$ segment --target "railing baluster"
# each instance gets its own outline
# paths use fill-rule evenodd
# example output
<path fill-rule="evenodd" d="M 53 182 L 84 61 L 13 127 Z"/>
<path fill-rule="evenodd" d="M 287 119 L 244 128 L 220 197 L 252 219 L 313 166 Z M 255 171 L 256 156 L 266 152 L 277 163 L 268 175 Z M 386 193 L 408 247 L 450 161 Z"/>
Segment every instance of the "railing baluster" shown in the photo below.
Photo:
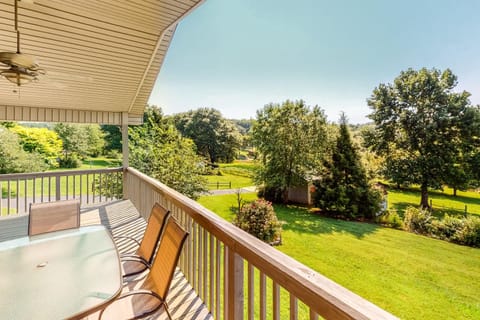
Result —
<path fill-rule="evenodd" d="M 41 201 L 39 201 L 43 203 L 44 199 L 43 201 L 44 193 L 44 178 L 42 175 L 41 180 Z"/>
<path fill-rule="evenodd" d="M 290 292 L 290 320 L 298 320 L 298 301 L 296 297 L 292 294 Z"/>
<path fill-rule="evenodd" d="M 208 297 L 208 282 L 207 278 L 208 272 L 208 235 L 206 230 L 202 228 L 203 232 L 203 301 L 207 301 Z"/>
<path fill-rule="evenodd" d="M 197 224 L 194 222 L 192 226 L 193 231 L 192 238 L 192 244 L 193 248 L 192 253 L 192 267 L 193 271 L 192 278 L 192 287 L 196 289 L 198 293 L 197 280 L 197 245 L 198 243 L 196 239 L 197 239 Z"/>
<path fill-rule="evenodd" d="M 199 225 L 198 228 L 197 238 L 198 250 L 198 268 L 197 272 L 198 282 L 198 291 L 197 291 L 202 300 L 204 300 L 203 292 L 203 276 L 202 278 L 203 272 L 203 236 L 202 238 L 203 233 L 203 229 Z"/>
<path fill-rule="evenodd" d="M 18 215 L 19 211 L 19 206 L 20 192 L 19 179 L 16 179 L 16 191 L 15 189 L 16 193 L 16 212 Z"/>
<path fill-rule="evenodd" d="M 70 199 L 69 198 L 69 177 L 67 174 L 66 179 L 66 200 Z"/>
<path fill-rule="evenodd" d="M 48 201 L 51 202 L 51 176 L 49 176 L 48 179 Z"/>
<path fill-rule="evenodd" d="M 224 264 L 223 273 L 223 298 L 224 296 L 223 303 L 224 318 L 225 320 L 229 319 L 228 316 L 229 307 L 228 302 L 228 285 L 229 287 L 228 275 L 229 271 L 228 270 L 228 264 L 229 262 L 227 258 L 229 248 L 228 248 L 226 244 L 224 244 L 223 249 L 223 266 Z"/>
<path fill-rule="evenodd" d="M 102 178 L 103 174 L 100 173 L 99 176 L 99 202 L 102 202 L 102 192 L 103 194 L 104 187 L 102 183 Z"/>
<path fill-rule="evenodd" d="M 228 273 L 226 277 L 228 284 L 228 292 L 227 296 L 228 302 L 228 319 L 235 320 L 243 320 L 244 294 L 244 288 L 243 284 L 244 276 L 244 271 L 243 258 L 236 253 L 229 247 L 227 252 L 228 264 Z"/>
<path fill-rule="evenodd" d="M 24 212 L 27 212 L 27 204 L 28 190 L 27 186 L 28 180 L 26 179 L 24 179 Z"/>
<path fill-rule="evenodd" d="M 214 265 L 215 267 L 214 246 L 214 237 L 212 233 L 209 233 L 209 243 L 210 247 L 209 254 L 210 252 L 209 267 L 209 277 L 210 275 L 209 282 L 209 311 L 210 309 L 213 314 L 214 304 L 214 288 L 215 270 Z"/>
<path fill-rule="evenodd" d="M 273 293 L 273 320 L 280 320 L 280 287 L 274 280 L 273 282 L 273 287 L 272 285 Z"/>
<path fill-rule="evenodd" d="M 7 198 L 8 196 L 7 201 L 7 214 L 11 214 L 10 209 L 10 204 L 11 206 L 10 199 L 11 188 L 10 185 L 10 179 L 7 183 Z"/>
<path fill-rule="evenodd" d="M 248 262 L 248 320 L 254 320 L 254 300 L 255 302 L 254 289 L 255 285 L 254 284 L 254 266 L 250 263 L 252 262 Z"/>
<path fill-rule="evenodd" d="M 318 320 L 319 318 L 317 314 L 311 309 L 310 310 L 310 320 Z"/>
<path fill-rule="evenodd" d="M 260 320 L 266 320 L 266 277 L 264 273 L 262 272 L 260 272 Z"/>
<path fill-rule="evenodd" d="M 222 249 L 221 248 L 220 242 L 217 238 L 215 242 L 216 250 L 215 272 L 215 278 L 216 276 L 215 283 L 216 292 L 215 297 L 215 319 L 220 319 L 220 299 L 221 293 L 220 282 L 220 278 L 221 268 L 220 270 L 221 253 Z"/>
<path fill-rule="evenodd" d="M 86 177 L 86 185 L 87 195 L 86 193 L 87 199 L 87 204 L 90 203 L 89 194 L 90 196 L 89 188 L 90 190 L 89 176 L 90 176 L 87 172 Z"/>

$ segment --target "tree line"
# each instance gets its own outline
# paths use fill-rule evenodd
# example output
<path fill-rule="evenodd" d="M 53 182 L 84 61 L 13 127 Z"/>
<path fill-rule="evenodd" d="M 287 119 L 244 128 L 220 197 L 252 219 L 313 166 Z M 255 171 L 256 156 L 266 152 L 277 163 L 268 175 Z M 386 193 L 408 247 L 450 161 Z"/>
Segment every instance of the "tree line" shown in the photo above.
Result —
<path fill-rule="evenodd" d="M 373 123 L 356 129 L 353 136 L 346 115 L 342 114 L 338 124 L 328 122 L 323 110 L 318 106 L 308 106 L 302 100 L 268 104 L 257 112 L 255 119 L 231 120 L 224 118 L 219 111 L 211 108 L 202 108 L 166 117 L 158 107 L 146 106 L 143 126 L 129 126 L 130 164 L 185 194 L 195 197 L 205 190 L 204 174 L 219 162 L 230 162 L 237 158 L 239 150 L 248 148 L 260 163 L 255 179 L 268 201 L 287 202 L 289 189 L 313 180 L 315 188 L 314 197 L 316 205 L 334 214 L 370 217 L 377 208 L 381 196 L 372 186 L 372 178 L 386 179 L 399 186 L 415 184 L 421 187 L 421 207 L 428 207 L 428 190 L 439 189 L 444 185 L 460 190 L 477 186 L 480 180 L 480 107 L 471 105 L 468 92 L 454 92 L 458 78 L 449 70 L 424 69 L 403 71 L 393 82 L 376 87 L 367 101 L 371 111 L 369 117 Z M 0 172 L 40 171 L 52 166 L 75 167 L 84 157 L 102 154 L 118 155 L 121 151 L 121 134 L 118 126 L 57 124 L 48 128 L 33 128 L 5 122 L 0 129 Z"/>

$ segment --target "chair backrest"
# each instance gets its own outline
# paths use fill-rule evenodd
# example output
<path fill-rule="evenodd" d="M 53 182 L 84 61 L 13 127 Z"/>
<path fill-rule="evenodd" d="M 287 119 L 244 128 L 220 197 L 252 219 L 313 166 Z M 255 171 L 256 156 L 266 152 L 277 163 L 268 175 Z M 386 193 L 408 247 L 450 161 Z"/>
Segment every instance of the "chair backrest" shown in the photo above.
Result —
<path fill-rule="evenodd" d="M 34 203 L 30 204 L 29 215 L 29 222 L 28 231 L 29 235 L 35 235 L 50 232 L 61 230 L 77 228 L 80 226 L 80 204 L 79 200 L 74 199 L 72 200 L 68 200 L 40 203 Z"/>
<path fill-rule="evenodd" d="M 151 264 L 153 260 L 154 255 L 158 242 L 163 231 L 165 227 L 167 219 L 170 213 L 166 208 L 157 203 L 155 203 L 151 211 L 151 212 L 144 235 L 139 247 L 136 252 L 137 254 Z"/>
<path fill-rule="evenodd" d="M 156 292 L 164 301 L 166 297 L 183 247 L 183 246 L 188 234 L 177 222 L 173 217 L 168 220 L 164 233 L 161 238 L 157 254 L 146 280 L 143 285 L 143 287 Z"/>

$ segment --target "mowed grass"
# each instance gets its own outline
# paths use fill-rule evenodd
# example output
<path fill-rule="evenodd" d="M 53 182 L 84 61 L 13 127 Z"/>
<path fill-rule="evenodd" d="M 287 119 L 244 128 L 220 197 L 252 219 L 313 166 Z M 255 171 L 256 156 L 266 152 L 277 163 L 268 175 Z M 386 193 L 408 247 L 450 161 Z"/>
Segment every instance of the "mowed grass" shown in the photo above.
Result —
<path fill-rule="evenodd" d="M 279 219 L 284 221 L 282 237 L 284 243 L 278 249 L 386 310 L 403 319 L 480 319 L 480 249 L 462 246 L 372 224 L 337 220 L 314 215 L 303 207 L 281 206 L 274 206 Z M 229 209 L 236 204 L 236 195 L 224 195 L 220 196 L 206 196 L 199 199 L 200 203 L 229 221 L 233 219 L 233 212 Z M 256 194 L 243 194 L 244 200 L 253 200 Z M 282 306 L 288 306 L 288 295 L 282 295 Z"/>
<path fill-rule="evenodd" d="M 206 176 L 209 185 L 208 186 L 209 190 L 222 189 L 228 189 L 226 188 L 236 189 L 250 186 L 254 186 L 253 176 L 256 165 L 253 161 L 241 161 L 237 160 L 232 163 L 222 164 L 219 165 L 219 169 L 222 175 L 214 175 Z"/>
<path fill-rule="evenodd" d="M 464 215 L 465 211 L 465 206 L 467 206 L 467 213 L 470 214 L 480 215 L 480 193 L 475 191 L 457 191 L 457 196 L 453 197 L 453 191 L 449 188 L 445 188 L 444 191 L 429 191 L 429 197 L 432 201 L 433 210 L 433 214 L 439 217 L 443 217 L 445 214 L 454 215 Z M 418 188 L 411 187 L 413 188 L 401 189 L 390 188 L 388 191 L 388 208 L 395 209 L 402 215 L 404 210 L 409 206 L 413 206 L 418 207 L 420 203 L 420 193 Z"/>

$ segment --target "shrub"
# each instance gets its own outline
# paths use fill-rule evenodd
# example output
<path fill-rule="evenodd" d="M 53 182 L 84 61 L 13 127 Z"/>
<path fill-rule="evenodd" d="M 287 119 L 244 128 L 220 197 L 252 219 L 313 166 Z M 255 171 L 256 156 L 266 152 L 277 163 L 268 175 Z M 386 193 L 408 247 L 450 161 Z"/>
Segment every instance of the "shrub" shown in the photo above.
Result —
<path fill-rule="evenodd" d="M 444 240 L 453 240 L 457 232 L 463 228 L 463 223 L 462 219 L 455 218 L 450 216 L 447 213 L 444 218 L 440 220 L 438 219 L 432 219 L 432 220 L 429 226 L 429 232 L 433 237 L 438 238 Z"/>
<path fill-rule="evenodd" d="M 263 199 L 259 199 L 243 206 L 236 216 L 234 223 L 236 226 L 265 242 L 272 244 L 279 241 L 281 238 L 281 225 L 278 220 L 271 203 Z"/>
<path fill-rule="evenodd" d="M 58 160 L 60 168 L 79 168 L 82 164 L 81 160 L 78 159 L 76 155 L 71 155 L 67 157 L 63 157 Z"/>
<path fill-rule="evenodd" d="M 411 206 L 406 209 L 404 214 L 405 216 L 404 220 L 405 228 L 409 231 L 422 234 L 429 234 L 431 221 L 432 220 L 431 213 L 427 210 L 419 209 Z"/>
<path fill-rule="evenodd" d="M 260 187 L 257 193 L 258 197 L 263 198 L 271 202 L 276 203 L 282 203 L 283 201 L 283 190 L 279 188 L 267 186 L 262 186 L 264 187 Z"/>
<path fill-rule="evenodd" d="M 480 247 L 480 218 L 471 216 L 467 216 L 469 217 L 464 218 L 463 224 L 463 228 L 456 231 L 453 241 L 469 246 Z"/>
<path fill-rule="evenodd" d="M 384 213 L 377 217 L 376 221 L 381 224 L 392 228 L 398 229 L 402 229 L 404 228 L 404 224 L 402 219 L 399 215 L 397 211 L 392 209 L 384 212 Z"/>

